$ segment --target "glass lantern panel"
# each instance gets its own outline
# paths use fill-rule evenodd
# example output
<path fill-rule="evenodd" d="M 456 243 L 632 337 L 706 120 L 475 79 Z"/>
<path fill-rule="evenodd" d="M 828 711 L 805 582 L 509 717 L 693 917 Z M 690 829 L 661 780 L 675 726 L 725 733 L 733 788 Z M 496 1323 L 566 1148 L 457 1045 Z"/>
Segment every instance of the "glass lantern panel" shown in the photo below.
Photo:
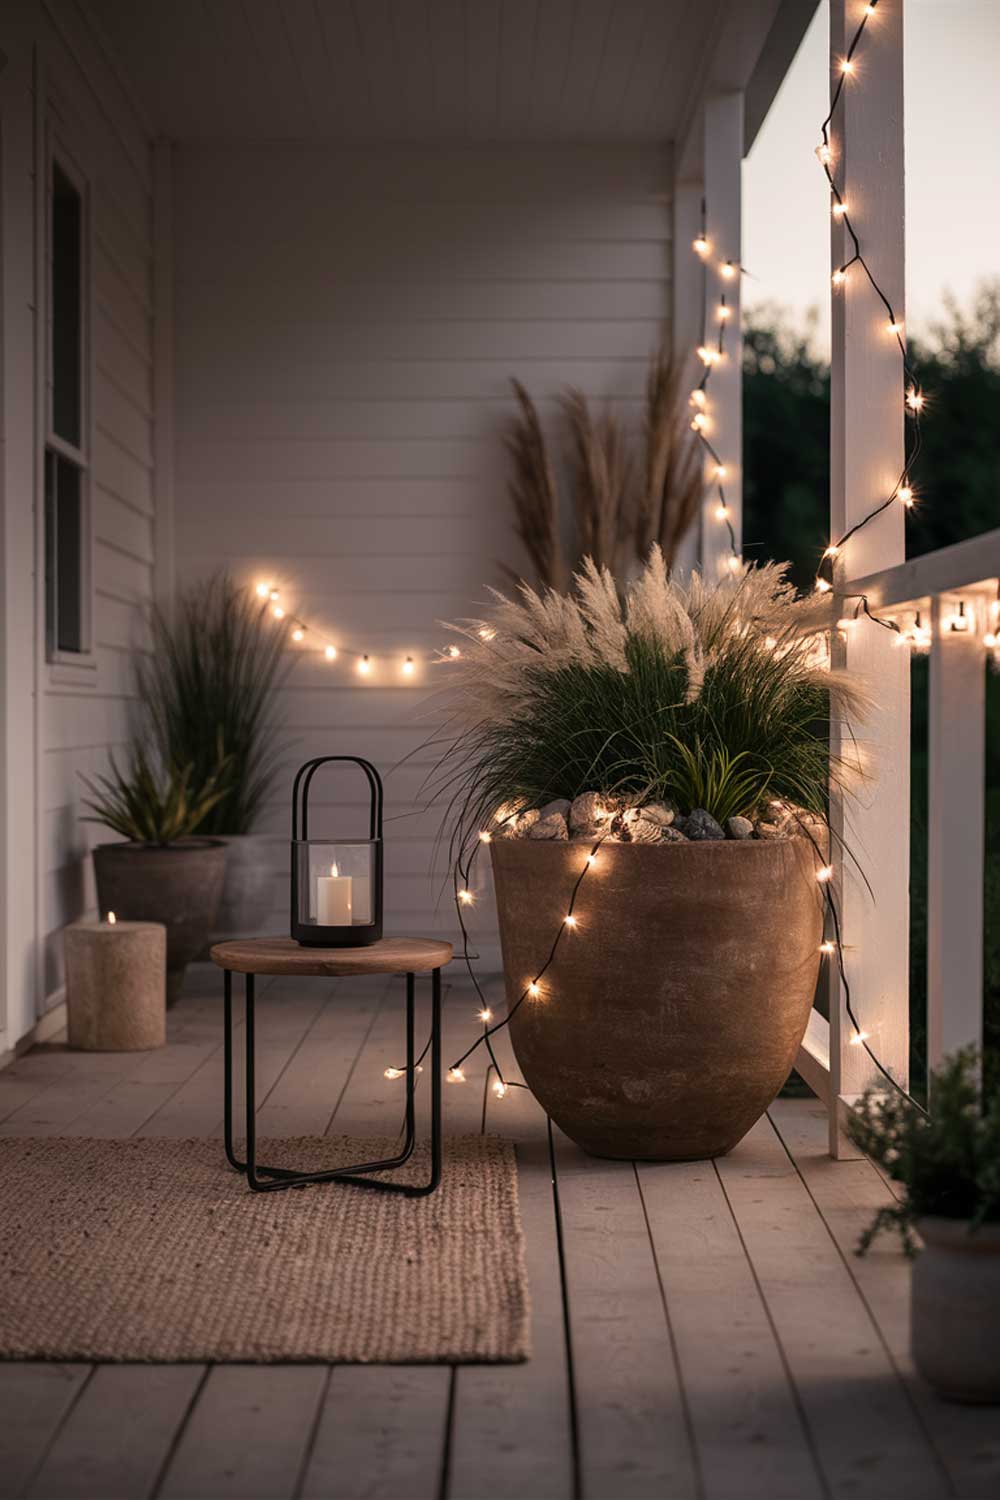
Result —
<path fill-rule="evenodd" d="M 297 845 L 299 922 L 326 927 L 365 926 L 374 922 L 374 845 L 370 842 L 308 841 Z"/>

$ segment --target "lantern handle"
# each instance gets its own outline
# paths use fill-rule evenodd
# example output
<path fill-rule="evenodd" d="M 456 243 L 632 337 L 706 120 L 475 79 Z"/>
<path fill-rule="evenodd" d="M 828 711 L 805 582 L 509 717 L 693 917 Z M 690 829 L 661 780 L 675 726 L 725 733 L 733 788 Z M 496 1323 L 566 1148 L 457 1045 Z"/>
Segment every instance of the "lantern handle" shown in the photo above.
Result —
<path fill-rule="evenodd" d="M 302 838 L 308 840 L 308 801 L 311 781 L 315 773 L 322 765 L 333 762 L 352 763 L 360 767 L 366 776 L 371 794 L 369 832 L 370 840 L 383 839 L 383 806 L 384 792 L 381 778 L 374 765 L 361 757 L 340 755 L 317 757 L 305 763 L 299 768 L 293 783 L 292 806 L 292 840 L 298 842 L 299 836 L 300 784 L 301 788 L 301 816 Z"/>

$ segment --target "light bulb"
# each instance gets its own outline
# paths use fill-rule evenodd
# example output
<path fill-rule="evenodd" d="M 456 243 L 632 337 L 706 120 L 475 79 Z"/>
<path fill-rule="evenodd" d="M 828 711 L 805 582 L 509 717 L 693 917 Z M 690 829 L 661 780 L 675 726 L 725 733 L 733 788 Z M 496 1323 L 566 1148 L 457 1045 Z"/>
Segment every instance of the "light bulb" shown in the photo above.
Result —
<path fill-rule="evenodd" d="M 401 669 L 402 673 L 409 676 L 413 675 L 415 669 L 415 665 L 412 657 L 407 656 L 402 664 Z"/>
<path fill-rule="evenodd" d="M 845 217 L 848 212 L 848 206 L 845 201 L 841 200 L 834 203 L 832 207 L 832 213 L 835 218 Z"/>
<path fill-rule="evenodd" d="M 269 585 L 260 582 L 256 587 L 256 593 L 258 597 L 265 598 L 270 597 L 271 590 Z"/>
<path fill-rule="evenodd" d="M 965 611 L 965 602 L 960 600 L 957 612 L 951 615 L 947 622 L 947 628 L 953 633 L 968 633 L 970 625 L 970 621 Z"/>
<path fill-rule="evenodd" d="M 108 925 L 113 926 L 117 924 L 117 918 L 116 914 L 113 910 L 109 910 L 106 918 Z"/>
<path fill-rule="evenodd" d="M 479 832 L 479 840 L 483 843 L 490 843 L 492 840 L 492 833 L 486 829 Z"/>
<path fill-rule="evenodd" d="M 276 601 L 280 596 L 280 592 L 276 587 L 271 587 L 268 591 L 268 596 L 272 601 Z"/>
<path fill-rule="evenodd" d="M 727 261 L 720 266 L 720 274 L 723 279 L 730 280 L 734 278 L 737 270 L 731 261 Z"/>
<path fill-rule="evenodd" d="M 852 60 L 844 57 L 840 62 L 839 66 L 842 73 L 846 75 L 851 75 L 854 71 L 854 64 Z"/>
<path fill-rule="evenodd" d="M 483 1007 L 478 1013 L 479 1019 L 485 1024 L 489 1023 L 493 1018 L 493 1011 L 488 1007 Z"/>
<path fill-rule="evenodd" d="M 725 464 L 719 463 L 714 467 L 714 477 L 719 480 L 724 480 L 727 476 L 728 471 Z"/>
<path fill-rule="evenodd" d="M 501 1080 L 497 1079 L 492 1086 L 494 1095 L 499 1099 L 503 1099 L 508 1091 L 508 1086 Z"/>
<path fill-rule="evenodd" d="M 820 162 L 825 165 L 829 163 L 832 159 L 832 151 L 829 145 L 825 142 L 818 145 L 815 149 L 815 153 Z"/>
<path fill-rule="evenodd" d="M 465 1076 L 464 1072 L 461 1068 L 456 1066 L 448 1069 L 447 1078 L 449 1082 L 457 1083 L 461 1083 L 465 1081 Z"/>
<path fill-rule="evenodd" d="M 541 987 L 537 981 L 531 981 L 527 987 L 527 994 L 533 998 L 539 997 L 541 993 Z"/>
<path fill-rule="evenodd" d="M 831 591 L 831 585 L 825 578 L 817 578 L 815 586 L 817 592 L 822 594 Z"/>
<path fill-rule="evenodd" d="M 910 387 L 907 392 L 906 397 L 906 404 L 910 410 L 915 411 L 921 410 L 924 403 L 924 396 L 914 387 Z"/>
<path fill-rule="evenodd" d="M 466 905 L 471 905 L 474 900 L 473 894 L 470 890 L 462 888 L 458 893 L 458 898 L 461 904 Z"/>
<path fill-rule="evenodd" d="M 570 928 L 575 928 L 577 925 L 577 919 L 571 914 L 567 914 L 564 919 L 564 925 Z"/>
<path fill-rule="evenodd" d="M 274 605 L 272 608 L 273 617 L 279 620 L 285 617 L 285 610 L 279 605 Z"/>
<path fill-rule="evenodd" d="M 846 279 L 846 271 L 842 268 L 837 268 L 832 274 L 831 280 L 834 287 L 838 287 L 844 283 Z"/>
<path fill-rule="evenodd" d="M 734 553 L 730 555 L 727 562 L 727 566 L 730 572 L 734 574 L 740 570 L 742 565 L 741 558 Z"/>
<path fill-rule="evenodd" d="M 903 323 L 895 319 L 889 319 L 886 324 L 886 330 L 889 334 L 898 336 L 903 332 Z"/>
<path fill-rule="evenodd" d="M 914 500 L 914 494 L 911 486 L 905 484 L 900 486 L 897 492 L 898 497 L 903 504 L 908 508 L 913 506 Z"/>
<path fill-rule="evenodd" d="M 453 644 L 448 647 L 445 654 L 450 658 L 455 659 L 459 658 L 461 654 L 460 648 Z"/>
<path fill-rule="evenodd" d="M 724 522 L 724 521 L 728 520 L 730 512 L 728 506 L 721 502 L 716 508 L 715 514 L 717 519 Z"/>
<path fill-rule="evenodd" d="M 870 3 L 865 4 L 864 11 L 865 15 L 870 17 L 875 13 L 877 2 L 877 0 L 870 0 Z"/>
<path fill-rule="evenodd" d="M 359 674 L 364 676 L 369 675 L 371 668 L 370 657 L 366 654 L 357 662 L 357 670 Z"/>
<path fill-rule="evenodd" d="M 384 1076 L 386 1079 L 393 1080 L 397 1079 L 402 1076 L 404 1070 L 391 1066 L 384 1069 Z"/>
<path fill-rule="evenodd" d="M 823 554 L 823 558 L 833 558 L 839 555 L 839 546 L 835 544 L 830 544 L 825 550 Z"/>
<path fill-rule="evenodd" d="M 594 866 L 597 860 L 597 856 L 594 852 L 587 855 L 587 862 L 586 860 L 588 866 Z"/>
<path fill-rule="evenodd" d="M 869 1033 L 863 1030 L 858 1030 L 850 1039 L 850 1044 L 856 1046 L 863 1044 L 869 1038 Z"/>
<path fill-rule="evenodd" d="M 817 870 L 816 875 L 817 882 L 823 883 L 832 879 L 834 874 L 834 869 L 832 865 L 824 865 Z"/>
<path fill-rule="evenodd" d="M 723 303 L 718 306 L 717 314 L 719 321 L 725 321 L 730 318 L 732 310 L 727 304 Z"/>
<path fill-rule="evenodd" d="M 292 632 L 292 639 L 296 641 L 301 641 L 304 637 L 304 628 L 296 626 Z"/>
<path fill-rule="evenodd" d="M 1000 637 L 994 631 L 990 631 L 984 634 L 983 641 L 985 646 L 989 649 L 995 649 L 1000 642 Z"/>
<path fill-rule="evenodd" d="M 337 657 L 337 649 L 331 645 L 326 645 L 324 653 L 325 657 L 328 661 L 334 661 Z"/>
<path fill-rule="evenodd" d="M 697 254 L 703 258 L 709 254 L 711 249 L 711 243 L 703 232 L 695 237 L 692 243 L 692 247 Z"/>
<path fill-rule="evenodd" d="M 698 431 L 704 430 L 708 425 L 708 418 L 705 413 L 700 411 L 695 414 L 691 421 L 691 426 L 693 430 Z"/>
<path fill-rule="evenodd" d="M 700 388 L 696 388 L 691 394 L 689 398 L 689 404 L 699 408 L 705 408 L 707 402 L 707 398 L 704 390 Z"/>
<path fill-rule="evenodd" d="M 836 944 L 831 940 L 826 940 L 820 944 L 819 953 L 829 956 L 836 952 Z"/>

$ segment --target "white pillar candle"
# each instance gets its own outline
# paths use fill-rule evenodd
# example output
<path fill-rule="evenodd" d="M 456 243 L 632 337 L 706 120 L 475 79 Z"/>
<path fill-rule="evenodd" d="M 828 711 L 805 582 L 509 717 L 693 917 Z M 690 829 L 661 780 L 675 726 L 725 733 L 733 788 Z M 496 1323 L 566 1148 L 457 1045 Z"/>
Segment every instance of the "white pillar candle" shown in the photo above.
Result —
<path fill-rule="evenodd" d="M 320 926 L 352 926 L 352 877 L 339 875 L 337 865 L 333 864 L 329 876 L 319 876 L 317 883 L 317 921 Z"/>

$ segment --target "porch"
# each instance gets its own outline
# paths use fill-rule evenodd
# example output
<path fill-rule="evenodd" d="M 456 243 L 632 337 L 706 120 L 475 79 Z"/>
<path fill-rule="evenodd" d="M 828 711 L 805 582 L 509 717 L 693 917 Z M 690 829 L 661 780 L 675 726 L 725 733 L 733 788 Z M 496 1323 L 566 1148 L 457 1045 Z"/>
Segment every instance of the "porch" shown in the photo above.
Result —
<path fill-rule="evenodd" d="M 913 1374 L 908 1357 L 908 1264 L 894 1241 L 884 1240 L 863 1260 L 852 1254 L 859 1233 L 890 1191 L 869 1161 L 830 1161 L 824 1108 L 812 1099 L 780 1099 L 732 1154 L 713 1163 L 671 1165 L 602 1161 L 584 1155 L 554 1128 L 525 1090 L 495 1099 L 482 1069 L 470 1068 L 467 1087 L 446 1089 L 446 1129 L 453 1134 L 483 1130 L 515 1140 L 531 1290 L 533 1359 L 513 1366 L 0 1366 L 0 1493 L 48 1500 L 327 1496 L 343 1500 L 404 1495 L 416 1500 L 466 1500 L 499 1493 L 551 1500 L 649 1497 L 767 1500 L 838 1496 L 993 1497 L 1000 1482 L 1000 1427 L 994 1410 L 942 1404 Z M 171 1018 L 168 1049 L 146 1056 L 72 1054 L 55 1039 L 0 1075 L 0 1135 L 216 1137 L 221 1157 L 222 1043 L 218 975 L 198 976 Z M 398 1052 L 401 1022 L 399 991 L 378 982 L 272 981 L 258 996 L 261 1134 L 377 1133 L 399 1114 L 399 1088 L 383 1074 Z M 466 1039 L 477 1003 L 458 980 L 445 995 L 445 1033 L 451 1050 Z"/>

